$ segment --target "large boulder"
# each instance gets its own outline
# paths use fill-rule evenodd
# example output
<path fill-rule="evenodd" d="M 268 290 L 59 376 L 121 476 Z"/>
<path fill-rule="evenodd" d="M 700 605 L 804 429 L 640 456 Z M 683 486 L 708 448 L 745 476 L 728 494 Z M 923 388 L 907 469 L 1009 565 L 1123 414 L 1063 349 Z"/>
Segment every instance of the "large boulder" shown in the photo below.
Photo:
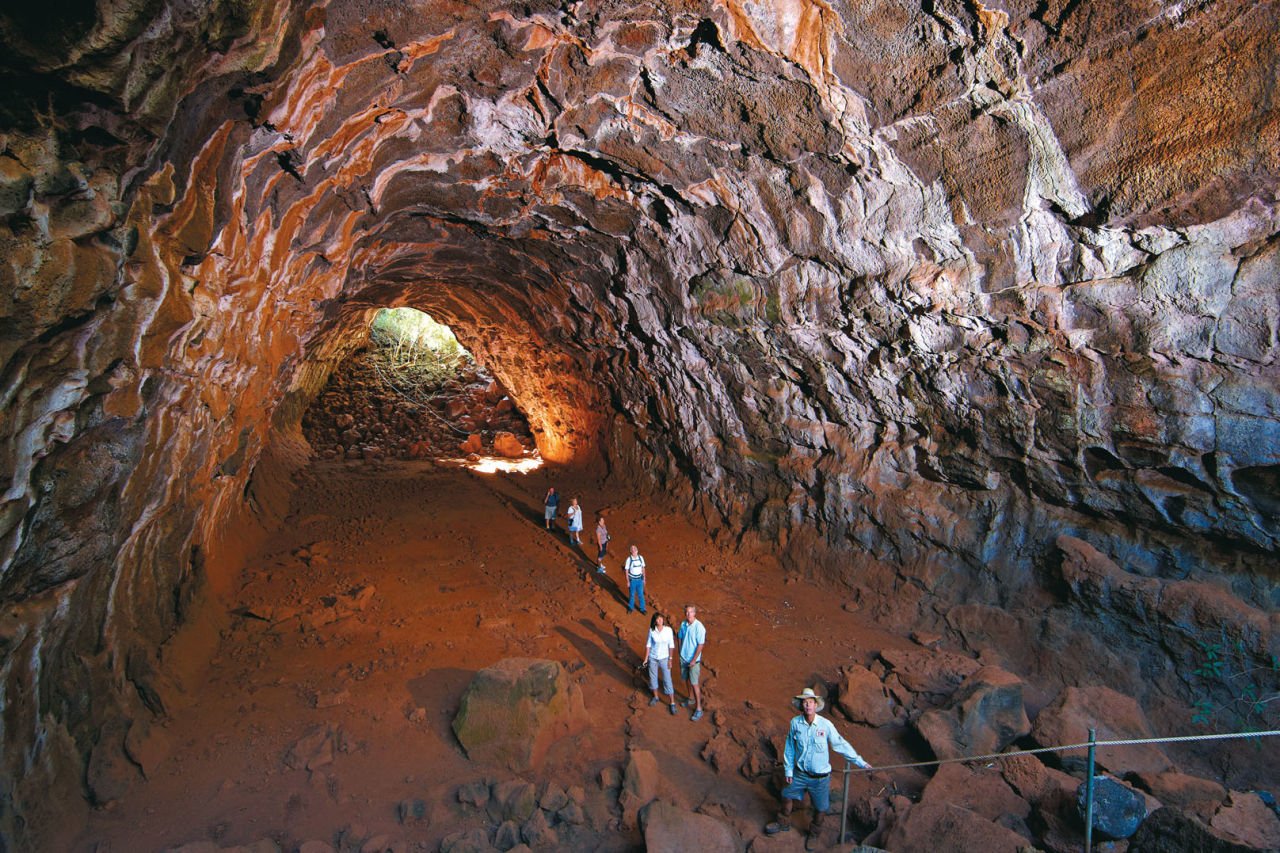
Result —
<path fill-rule="evenodd" d="M 634 750 L 630 752 L 619 795 L 619 803 L 623 812 L 622 825 L 627 828 L 636 826 L 639 812 L 657 796 L 661 777 L 656 758 L 652 752 L 641 750 Z"/>
<path fill-rule="evenodd" d="M 509 458 L 519 458 L 525 455 L 525 448 L 514 434 L 506 431 L 499 431 L 494 436 L 494 451 L 497 455 Z"/>
<path fill-rule="evenodd" d="M 477 827 L 468 830 L 455 832 L 441 840 L 439 849 L 441 853 L 493 853 L 496 849 L 489 842 L 488 836 L 485 830 Z"/>
<path fill-rule="evenodd" d="M 887 649 L 880 652 L 880 657 L 890 670 L 890 674 L 906 691 L 926 698 L 937 697 L 931 704 L 936 704 L 953 694 L 963 681 L 982 667 L 977 661 L 959 654 L 921 649 Z"/>
<path fill-rule="evenodd" d="M 1032 738 L 1042 746 L 1067 745 L 1088 742 L 1088 728 L 1095 727 L 1098 740 L 1154 738 L 1154 734 L 1145 715 L 1134 699 L 1102 686 L 1083 687 L 1068 687 L 1037 716 L 1031 731 Z M 1096 749 L 1096 764 L 1120 776 L 1125 772 L 1159 773 L 1171 768 L 1171 763 L 1163 751 L 1156 745 L 1101 747 Z M 1084 769 L 1087 753 L 1082 749 L 1058 754 L 1063 766 L 1070 770 Z"/>
<path fill-rule="evenodd" d="M 1175 771 L 1153 774 L 1135 774 L 1134 783 L 1167 806 L 1181 808 L 1196 814 L 1206 820 L 1210 819 L 1227 797 L 1227 790 L 1217 782 Z"/>
<path fill-rule="evenodd" d="M 893 825 L 880 845 L 891 851 L 928 851 L 932 853 L 970 853 L 977 850 L 986 853 L 1017 853 L 1030 844 L 1028 839 L 967 809 L 945 803 L 922 802 L 908 808 Z"/>
<path fill-rule="evenodd" d="M 1273 809 L 1262 800 L 1257 793 L 1232 791 L 1226 805 L 1217 812 L 1210 821 L 1211 828 L 1222 835 L 1258 849 L 1271 850 L 1280 850 L 1280 821 Z"/>
<path fill-rule="evenodd" d="M 1007 822 L 1011 818 L 1017 821 L 1025 820 L 1032 809 L 1027 801 L 1018 796 L 995 769 L 971 770 L 965 765 L 958 763 L 942 765 L 923 791 L 921 802 L 949 804 L 965 808 L 989 820 Z"/>
<path fill-rule="evenodd" d="M 1115 840 L 1127 838 L 1133 835 L 1147 815 L 1146 801 L 1138 792 L 1107 776 L 1095 776 L 1092 793 L 1093 801 L 1091 820 L 1095 834 L 1098 838 Z M 1087 810 L 1087 788 L 1085 783 L 1081 783 L 1077 791 L 1078 813 L 1083 823 Z"/>
<path fill-rule="evenodd" d="M 520 824 L 529 819 L 538 808 L 538 800 L 535 787 L 530 783 L 519 780 L 506 780 L 493 783 L 487 802 L 487 812 L 495 822 L 510 821 Z"/>
<path fill-rule="evenodd" d="M 856 723 L 863 723 L 874 726 L 882 726 L 895 721 L 894 704 L 878 677 L 866 668 L 858 665 L 849 665 L 844 670 L 844 677 L 839 689 L 836 706 L 847 718 Z"/>
<path fill-rule="evenodd" d="M 567 674 L 559 664 L 548 660 L 513 658 L 503 660 L 477 673 L 462 697 L 460 708 L 453 722 L 453 730 L 470 760 L 503 765 L 514 771 L 526 771 L 538 764 L 549 746 L 560 738 L 585 727 L 586 713 L 580 688 L 569 681 Z"/>
<path fill-rule="evenodd" d="M 1129 841 L 1129 852 L 1134 853 L 1257 853 L 1257 849 L 1224 837 L 1207 826 L 1193 814 L 1174 807 L 1165 807 L 1155 811 L 1144 821 Z"/>
<path fill-rule="evenodd" d="M 640 824 L 644 834 L 645 848 L 648 853 L 684 853 L 689 850 L 701 853 L 738 853 L 742 848 L 742 844 L 734 831 L 725 823 L 711 816 L 695 813 L 656 799 L 639 813 Z"/>
<path fill-rule="evenodd" d="M 996 667 L 984 667 L 965 679 L 945 710 L 931 709 L 924 712 L 916 722 L 917 729 L 940 759 L 997 753 L 1032 730 L 1024 708 L 1022 682 L 1015 676 Z"/>

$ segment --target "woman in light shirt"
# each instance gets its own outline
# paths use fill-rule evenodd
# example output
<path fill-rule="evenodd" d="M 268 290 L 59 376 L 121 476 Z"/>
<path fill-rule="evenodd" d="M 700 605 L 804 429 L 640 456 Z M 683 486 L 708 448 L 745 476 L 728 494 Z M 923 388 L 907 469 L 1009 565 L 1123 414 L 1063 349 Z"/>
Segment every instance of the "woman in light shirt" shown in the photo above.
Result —
<path fill-rule="evenodd" d="M 644 663 L 648 667 L 650 686 L 653 695 L 649 703 L 650 707 L 660 702 L 659 687 L 659 673 L 662 677 L 662 686 L 669 699 L 669 711 L 674 716 L 677 712 L 671 673 L 671 664 L 675 642 L 673 633 L 664 616 L 656 612 L 652 618 L 646 649 Z"/>
<path fill-rule="evenodd" d="M 570 544 L 574 544 L 581 545 L 581 532 L 583 528 L 582 515 L 582 510 L 578 503 L 578 498 L 575 497 L 570 499 L 570 504 L 566 512 L 568 523 L 568 534 Z"/>

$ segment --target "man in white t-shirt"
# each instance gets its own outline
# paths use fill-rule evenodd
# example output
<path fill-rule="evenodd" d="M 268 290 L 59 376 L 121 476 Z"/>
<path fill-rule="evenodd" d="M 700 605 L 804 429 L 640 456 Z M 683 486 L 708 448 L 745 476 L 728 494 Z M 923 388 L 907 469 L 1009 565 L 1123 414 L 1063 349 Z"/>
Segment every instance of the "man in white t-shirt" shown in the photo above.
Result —
<path fill-rule="evenodd" d="M 646 613 L 644 590 L 646 575 L 646 566 L 644 558 L 639 554 L 638 546 L 631 544 L 630 549 L 630 554 L 624 563 L 623 571 L 629 585 L 629 598 L 627 612 L 631 614 L 638 604 L 639 613 Z"/>

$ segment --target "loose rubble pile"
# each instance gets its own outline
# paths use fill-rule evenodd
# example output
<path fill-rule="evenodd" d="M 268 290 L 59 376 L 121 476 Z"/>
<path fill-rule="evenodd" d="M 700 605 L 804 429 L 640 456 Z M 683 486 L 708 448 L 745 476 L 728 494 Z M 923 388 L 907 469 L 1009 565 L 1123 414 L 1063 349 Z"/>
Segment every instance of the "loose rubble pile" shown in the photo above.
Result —
<path fill-rule="evenodd" d="M 517 459 L 535 447 L 527 422 L 503 388 L 479 366 L 466 367 L 435 393 L 407 396 L 387 381 L 376 349 L 359 350 L 334 373 L 324 391 L 302 417 L 303 433 L 317 455 L 326 459 L 344 458 L 370 461 L 385 458 L 418 459 L 489 453 Z"/>
<path fill-rule="evenodd" d="M 939 759 L 1085 742 L 1089 725 L 1096 727 L 1099 740 L 1154 737 L 1148 720 L 1133 699 L 1105 687 L 1067 688 L 1030 721 L 1022 699 L 1023 685 L 1018 676 L 954 652 L 925 649 L 882 651 L 870 666 L 851 665 L 842 673 L 833 705 L 848 721 L 872 727 L 893 726 L 912 729 Z M 850 799 L 857 838 L 889 850 L 972 849 L 1019 851 L 1029 847 L 1061 853 L 1080 849 L 1084 824 L 1084 752 L 1076 751 L 941 765 L 916 798 L 854 774 Z M 1268 850 L 1280 847 L 1280 820 L 1270 791 L 1229 791 L 1212 781 L 1180 773 L 1158 744 L 1098 749 L 1093 814 L 1094 838 L 1111 842 L 1110 850 L 1181 851 L 1189 833 L 1211 845 L 1195 849 Z"/>

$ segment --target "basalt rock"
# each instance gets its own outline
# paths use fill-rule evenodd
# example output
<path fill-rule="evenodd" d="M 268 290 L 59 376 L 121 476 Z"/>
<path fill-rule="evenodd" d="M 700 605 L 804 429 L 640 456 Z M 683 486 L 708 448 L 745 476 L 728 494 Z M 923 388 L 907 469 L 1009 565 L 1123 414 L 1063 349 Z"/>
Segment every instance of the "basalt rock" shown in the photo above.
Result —
<path fill-rule="evenodd" d="M 713 817 L 688 811 L 662 801 L 654 801 L 640 811 L 639 819 L 644 835 L 646 851 L 677 851 L 694 850 L 724 853 L 734 853 L 742 849 L 742 844 L 730 826 Z"/>
<path fill-rule="evenodd" d="M 1280 821 L 1273 808 L 1264 803 L 1257 793 L 1232 791 L 1227 802 L 1210 820 L 1210 826 L 1216 832 L 1258 849 L 1280 849 Z"/>
<path fill-rule="evenodd" d="M 586 725 L 586 716 L 581 689 L 570 681 L 561 666 L 553 661 L 514 658 L 501 661 L 479 672 L 463 694 L 452 728 L 467 754 L 473 761 L 493 763 L 518 771 L 526 771 L 536 766 L 551 744 Z M 536 804 L 536 796 L 531 785 L 525 784 L 529 804 Z M 505 802 L 495 791 L 492 802 Z"/>
<path fill-rule="evenodd" d="M 641 810 L 651 803 L 658 794 L 661 783 L 661 775 L 655 754 L 646 750 L 634 750 L 630 752 L 622 783 L 622 789 L 619 795 L 619 804 L 622 810 L 622 826 L 627 827 L 636 827 Z"/>
<path fill-rule="evenodd" d="M 1153 812 L 1141 825 L 1130 841 L 1129 849 L 1137 853 L 1254 853 L 1259 849 L 1215 832 L 1193 815 L 1173 807 L 1166 807 Z"/>
<path fill-rule="evenodd" d="M 1214 586 L 1215 603 L 1202 591 L 1108 626 L 1142 646 L 1142 667 L 1119 668 L 1130 692 L 1154 702 L 1186 692 L 1147 619 L 1274 610 L 1280 530 L 1280 374 L 1275 355 L 1280 317 L 1280 118 L 1270 99 L 1279 44 L 1276 1 L 1196 4 L 870 3 L 503 4 L 211 2 L 79 3 L 53 28 L 32 4 L 0 11 L 0 249 L 0 367 L 2 371 L 0 561 L 6 713 L 4 830 L 38 825 L 49 778 L 85 779 L 82 769 L 110 721 L 163 712 L 145 674 L 207 580 L 234 568 L 247 531 L 280 520 L 292 470 L 306 459 L 299 421 L 338 364 L 364 344 L 374 309 L 411 304 L 450 325 L 524 412 L 542 457 L 557 462 L 597 463 L 693 505 L 701 517 L 781 543 L 788 558 L 858 583 L 900 624 L 936 623 L 953 603 L 999 605 L 1035 637 L 1032 674 L 1060 682 L 1112 667 L 1106 642 L 1045 601 L 1058 589 L 1059 534 L 1081 538 L 1138 576 Z M 1065 648 L 1080 652 L 1068 673 L 1053 665 Z M 356 434 L 343 452 L 377 459 Z"/>
<path fill-rule="evenodd" d="M 1078 745 L 1087 742 L 1089 730 L 1094 729 L 1098 740 L 1147 739 L 1155 736 L 1142 710 L 1133 699 L 1104 687 L 1097 686 L 1085 688 L 1067 688 L 1054 703 L 1042 710 L 1036 718 L 1031 733 L 1032 738 L 1042 746 Z M 1172 768 L 1170 760 L 1158 745 L 1144 744 L 1127 746 L 1103 746 L 1096 749 L 1096 764 L 1120 776 L 1128 772 L 1159 773 Z M 1079 750 L 1060 754 L 1060 759 L 1066 768 L 1078 770 L 1085 766 L 1084 752 Z"/>
<path fill-rule="evenodd" d="M 1093 787 L 1092 821 L 1094 832 L 1102 839 L 1124 839 L 1133 835 L 1148 814 L 1145 801 L 1139 793 L 1109 777 L 1095 775 Z M 1085 783 L 1081 783 L 1077 793 L 1077 811 L 1083 823 L 1088 808 Z"/>
<path fill-rule="evenodd" d="M 900 813 L 881 844 L 888 850 L 984 850 L 1017 853 L 1027 846 L 1027 839 L 1013 831 L 988 820 L 967 809 L 945 803 L 922 802 L 905 808 L 905 813 Z"/>
<path fill-rule="evenodd" d="M 866 668 L 855 664 L 845 667 L 836 705 L 842 713 L 854 722 L 877 726 L 889 724 L 896 719 L 893 702 L 888 696 L 880 680 Z"/>
<path fill-rule="evenodd" d="M 946 709 L 928 709 L 916 720 L 915 726 L 938 758 L 948 759 L 997 753 L 1032 730 L 1024 706 L 1022 681 L 1011 674 L 995 667 L 983 667 L 965 680 L 957 690 Z"/>
<path fill-rule="evenodd" d="M 1010 823 L 1023 821 L 1029 816 L 1031 808 L 1027 801 L 1018 796 L 1002 778 L 998 771 L 989 769 L 971 770 L 963 764 L 949 764 L 940 767 L 923 792 L 921 802 L 949 804 L 965 808 L 989 820 L 1001 822 L 1006 826 Z"/>

